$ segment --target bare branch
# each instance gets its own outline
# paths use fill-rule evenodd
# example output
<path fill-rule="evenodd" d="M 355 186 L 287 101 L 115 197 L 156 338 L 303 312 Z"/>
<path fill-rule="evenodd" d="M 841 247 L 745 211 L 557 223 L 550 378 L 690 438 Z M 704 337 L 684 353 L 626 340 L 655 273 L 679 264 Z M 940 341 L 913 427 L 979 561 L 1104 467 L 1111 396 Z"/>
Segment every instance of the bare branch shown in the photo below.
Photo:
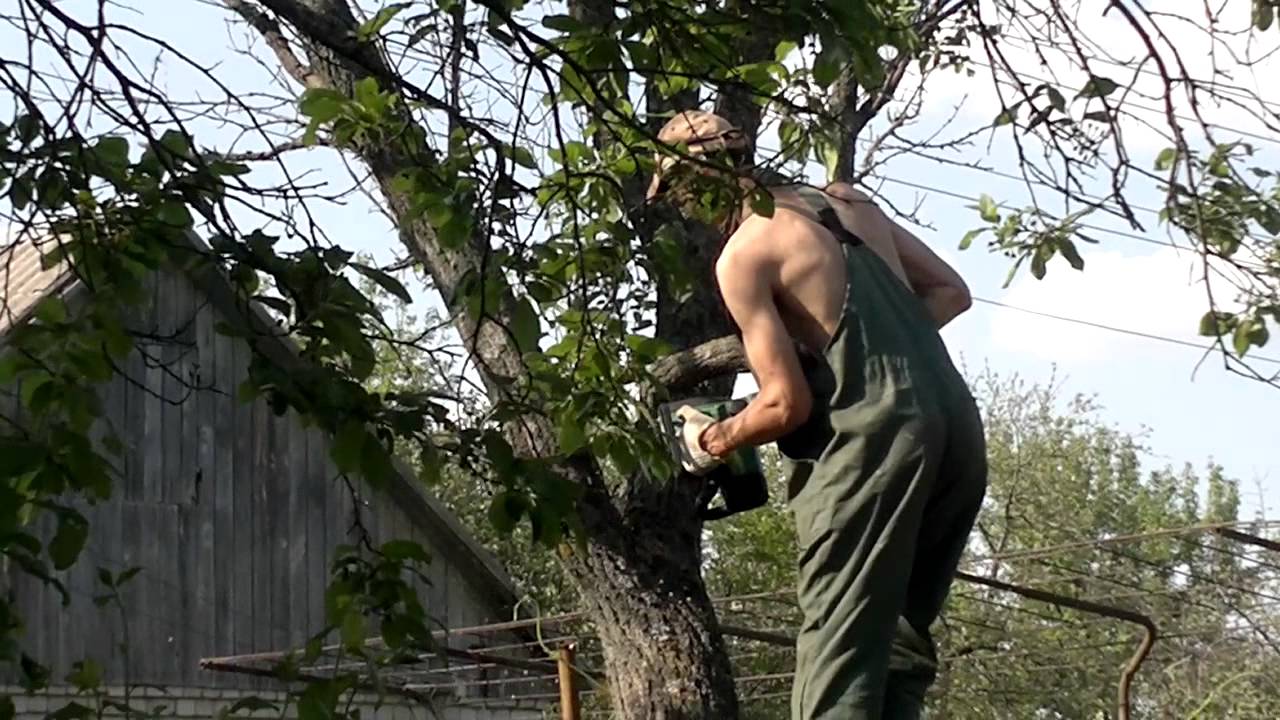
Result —
<path fill-rule="evenodd" d="M 325 144 L 321 139 L 309 144 L 300 139 L 296 139 L 275 146 L 266 150 L 241 152 L 227 155 L 222 158 L 230 162 L 246 162 L 270 160 L 275 159 L 289 151 Z"/>
<path fill-rule="evenodd" d="M 322 85 L 309 66 L 301 62 L 290 46 L 276 20 L 244 0 L 224 0 L 226 6 L 244 18 L 248 24 L 260 33 L 267 44 L 275 54 L 286 72 L 297 81 L 307 87 L 317 87 Z"/>

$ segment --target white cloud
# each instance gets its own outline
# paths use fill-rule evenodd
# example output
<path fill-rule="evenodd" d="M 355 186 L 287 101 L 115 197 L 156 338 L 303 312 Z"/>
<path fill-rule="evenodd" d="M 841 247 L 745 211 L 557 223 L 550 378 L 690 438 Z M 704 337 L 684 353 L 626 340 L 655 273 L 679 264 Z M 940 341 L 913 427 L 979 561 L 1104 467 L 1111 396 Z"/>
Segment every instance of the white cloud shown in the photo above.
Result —
<path fill-rule="evenodd" d="M 1105 251 L 1085 254 L 1085 271 L 1077 273 L 1057 257 L 1043 280 L 1037 280 L 1024 270 L 998 301 L 1014 307 L 1203 344 L 1206 340 L 1196 335 L 1197 322 L 1207 308 L 1207 297 L 1194 254 L 1167 247 L 1149 255 L 1135 256 Z M 999 349 L 1075 365 L 1106 362 L 1120 354 L 1151 350 L 1153 341 L 999 307 L 990 312 L 990 342 Z"/>

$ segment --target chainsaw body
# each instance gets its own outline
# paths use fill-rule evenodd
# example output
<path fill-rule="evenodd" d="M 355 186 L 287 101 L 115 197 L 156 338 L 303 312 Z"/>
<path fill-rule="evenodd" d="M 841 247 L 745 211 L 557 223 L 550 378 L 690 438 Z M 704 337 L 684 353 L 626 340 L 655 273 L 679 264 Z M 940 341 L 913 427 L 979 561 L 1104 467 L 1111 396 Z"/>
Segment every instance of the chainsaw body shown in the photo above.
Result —
<path fill-rule="evenodd" d="M 768 502 L 768 487 L 760 462 L 758 450 L 754 447 L 742 447 L 723 458 L 723 462 L 703 477 L 708 481 L 699 500 L 699 516 L 706 520 L 714 520 L 761 507 Z M 675 413 L 687 404 L 717 420 L 724 420 L 742 411 L 748 403 L 748 399 L 690 398 L 663 404 L 659 408 L 659 418 L 673 458 L 682 463 L 691 460 L 682 439 L 683 422 Z M 722 501 L 712 506 L 718 495 Z"/>

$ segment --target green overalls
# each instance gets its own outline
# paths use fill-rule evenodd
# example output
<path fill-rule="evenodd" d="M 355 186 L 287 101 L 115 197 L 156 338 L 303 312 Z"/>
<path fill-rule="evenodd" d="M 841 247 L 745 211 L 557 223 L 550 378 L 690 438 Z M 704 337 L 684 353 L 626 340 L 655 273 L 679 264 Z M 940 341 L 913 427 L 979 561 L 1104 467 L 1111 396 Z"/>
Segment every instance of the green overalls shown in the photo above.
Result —
<path fill-rule="evenodd" d="M 804 358 L 805 372 L 813 394 L 813 412 L 805 425 L 777 442 L 788 472 L 788 498 L 795 517 L 799 544 L 798 601 L 804 617 L 796 643 L 796 672 L 792 696 L 792 720 L 897 720 L 921 717 L 925 693 L 937 675 L 937 654 L 929 629 L 944 603 L 986 489 L 986 449 L 980 413 L 964 379 L 955 368 L 925 306 L 877 254 L 845 228 L 820 192 L 801 192 L 843 247 L 847 276 L 846 299 L 839 326 L 822 354 Z"/>

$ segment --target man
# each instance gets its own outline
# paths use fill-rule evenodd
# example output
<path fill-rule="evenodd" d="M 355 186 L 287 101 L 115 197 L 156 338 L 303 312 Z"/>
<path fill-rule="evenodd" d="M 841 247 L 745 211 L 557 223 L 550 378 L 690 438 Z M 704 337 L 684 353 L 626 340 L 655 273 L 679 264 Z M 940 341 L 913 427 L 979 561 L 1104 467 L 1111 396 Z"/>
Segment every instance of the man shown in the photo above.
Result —
<path fill-rule="evenodd" d="M 713 166 L 743 166 L 745 137 L 721 117 L 695 110 L 678 114 L 658 135 L 663 142 L 684 149 L 687 158 L 660 158 L 648 197 L 667 196 L 683 211 L 720 225 L 728 236 L 714 271 L 726 310 L 738 329 L 759 393 L 740 414 L 719 423 L 689 407 L 681 410 L 693 474 L 705 473 L 736 448 L 776 441 L 787 465 L 788 500 L 795 517 L 799 544 L 798 599 L 802 612 L 792 702 L 793 720 L 907 719 L 921 717 L 925 692 L 936 677 L 937 655 L 928 629 L 940 612 L 985 492 L 987 468 L 983 427 L 976 404 L 937 332 L 971 304 L 966 285 L 954 270 L 852 187 L 838 183 L 822 191 L 800 185 L 770 187 L 775 207 L 770 218 L 750 210 L 764 188 L 759 178 L 738 178 Z"/>

